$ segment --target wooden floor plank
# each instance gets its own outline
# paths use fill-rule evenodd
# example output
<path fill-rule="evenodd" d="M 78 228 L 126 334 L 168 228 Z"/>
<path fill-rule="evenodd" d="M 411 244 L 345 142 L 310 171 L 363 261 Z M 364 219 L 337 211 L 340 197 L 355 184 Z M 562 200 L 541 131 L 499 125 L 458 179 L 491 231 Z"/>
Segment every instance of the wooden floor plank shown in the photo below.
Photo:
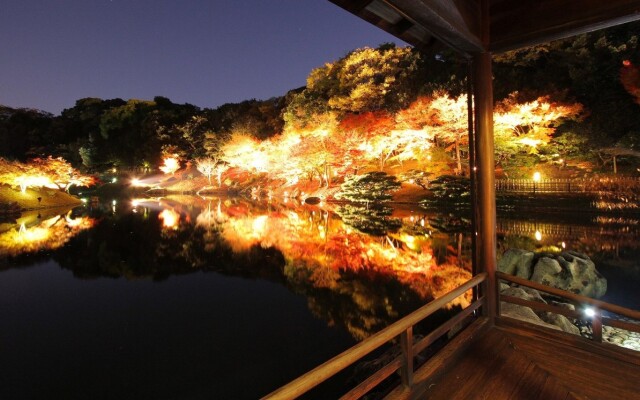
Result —
<path fill-rule="evenodd" d="M 519 379 L 515 388 L 507 397 L 515 399 L 540 398 L 540 394 L 545 384 L 549 378 L 549 374 L 545 371 L 536 366 L 532 361 L 523 374 L 523 379 Z"/>
<path fill-rule="evenodd" d="M 404 398 L 427 398 L 431 400 L 468 399 L 566 400 L 621 399 L 640 400 L 640 355 L 614 349 L 600 344 L 586 343 L 580 338 L 569 337 L 562 333 L 535 331 L 530 332 L 519 326 L 515 329 L 502 326 L 489 328 L 467 345 L 463 353 L 456 355 L 454 349 L 448 349 L 448 354 L 455 358 L 455 365 L 444 364 L 441 370 L 431 370 L 429 375 L 421 374 L 420 370 L 415 371 L 427 388 L 422 388 L 417 396 L 405 394 Z"/>
<path fill-rule="evenodd" d="M 486 379 L 480 387 L 476 388 L 477 398 L 483 399 L 506 398 L 511 398 L 511 393 L 513 393 L 520 384 L 521 380 L 525 379 L 527 380 L 534 379 L 526 373 L 531 373 L 531 368 L 534 364 L 528 359 L 515 351 L 512 347 L 508 347 L 508 350 L 503 351 L 509 355 L 503 358 L 503 362 L 499 365 L 494 365 L 490 374 L 488 374 Z M 534 398 L 529 396 L 524 398 Z"/>
<path fill-rule="evenodd" d="M 640 367 L 628 363 L 612 360 L 605 357 L 582 350 L 556 344 L 550 341 L 543 342 L 531 340 L 521 336 L 510 334 L 510 340 L 539 366 L 555 377 L 571 390 L 596 398 L 640 398 Z"/>
<path fill-rule="evenodd" d="M 477 387 L 487 380 L 495 367 L 504 363 L 505 351 L 509 346 L 508 342 L 503 335 L 496 332 L 492 334 L 490 332 L 477 346 L 473 346 L 451 372 L 441 379 L 432 382 L 428 385 L 426 393 L 428 399 L 450 399 L 458 397 L 463 398 L 467 397 L 477 389 Z M 495 351 L 487 352 L 485 348 L 491 348 Z"/>

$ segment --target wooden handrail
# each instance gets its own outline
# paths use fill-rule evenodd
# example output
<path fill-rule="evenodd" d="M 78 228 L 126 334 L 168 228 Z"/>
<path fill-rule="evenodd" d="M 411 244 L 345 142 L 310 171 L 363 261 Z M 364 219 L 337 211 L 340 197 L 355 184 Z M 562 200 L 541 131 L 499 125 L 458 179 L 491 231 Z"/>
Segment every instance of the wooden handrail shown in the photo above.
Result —
<path fill-rule="evenodd" d="M 600 310 L 608 311 L 632 319 L 640 321 L 640 311 L 638 311 L 627 308 L 573 293 L 548 286 L 519 277 L 501 272 L 497 271 L 496 274 L 497 279 L 505 280 L 514 283 L 525 286 L 570 300 L 582 304 L 588 304 Z"/>
<path fill-rule="evenodd" d="M 486 298 L 482 297 L 463 310 L 418 341 L 414 343 L 411 350 L 406 352 L 414 355 L 420 353 L 442 336 L 477 310 L 484 304 Z M 403 355 L 399 355 L 391 361 L 341 397 L 340 400 L 354 400 L 362 397 L 382 381 L 402 367 Z"/>
<path fill-rule="evenodd" d="M 437 311 L 450 302 L 487 279 L 487 273 L 480 273 L 462 285 L 439 298 L 429 303 L 340 354 L 326 362 L 267 395 L 262 399 L 293 399 L 307 392 L 395 338 L 412 330 L 414 326 Z M 411 372 L 406 377 L 409 381 Z M 405 344 L 405 347 L 414 348 Z"/>

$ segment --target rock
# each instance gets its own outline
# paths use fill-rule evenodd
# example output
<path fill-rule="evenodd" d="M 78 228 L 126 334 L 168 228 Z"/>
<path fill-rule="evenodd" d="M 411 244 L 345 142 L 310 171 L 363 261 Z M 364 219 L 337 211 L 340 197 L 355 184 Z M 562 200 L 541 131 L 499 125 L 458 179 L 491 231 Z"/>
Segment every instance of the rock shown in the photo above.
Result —
<path fill-rule="evenodd" d="M 607 285 L 606 279 L 595 269 L 595 264 L 584 254 L 573 252 L 563 252 L 555 259 L 548 256 L 541 257 L 535 265 L 533 269 L 531 280 L 537 282 L 574 293 L 594 298 L 602 297 L 606 293 Z"/>
<path fill-rule="evenodd" d="M 565 332 L 573 334 L 580 335 L 580 329 L 569 320 L 569 319 L 562 315 L 549 312 L 543 312 L 538 316 L 545 322 L 553 325 L 558 327 Z"/>
<path fill-rule="evenodd" d="M 561 330 L 561 328 L 555 325 L 550 324 L 545 322 L 536 315 L 531 308 L 504 302 L 501 302 L 501 315 L 512 318 L 557 330 Z"/>
<path fill-rule="evenodd" d="M 510 285 L 501 281 L 500 283 L 499 281 L 499 288 L 500 292 L 501 292 L 511 287 L 510 286 Z"/>
<path fill-rule="evenodd" d="M 535 265 L 530 280 L 550 286 L 558 287 L 551 283 L 556 281 L 558 276 L 562 272 L 562 268 L 559 263 L 559 262 L 552 258 L 548 257 L 541 257 Z"/>
<path fill-rule="evenodd" d="M 514 318 L 544 326 L 553 325 L 555 329 L 559 329 L 572 334 L 580 335 L 580 329 L 576 326 L 565 316 L 549 312 L 537 312 L 527 307 L 501 302 L 501 315 Z M 516 297 L 527 300 L 547 304 L 538 291 L 534 289 L 523 287 L 510 287 L 501 291 L 501 294 Z M 570 304 L 566 304 L 568 309 L 574 306 Z M 522 310 L 523 308 L 530 311 Z M 532 314 L 536 316 L 535 319 Z"/>
<path fill-rule="evenodd" d="M 541 297 L 539 292 L 534 289 L 523 287 L 509 287 L 501 292 L 502 295 L 506 295 L 516 297 L 530 301 L 534 301 L 546 304 L 548 303 Z"/>
<path fill-rule="evenodd" d="M 319 204 L 322 200 L 320 197 L 310 196 L 312 197 L 308 197 L 303 201 L 308 204 L 313 205 Z"/>
<path fill-rule="evenodd" d="M 534 256 L 534 253 L 529 251 L 513 248 L 507 250 L 502 256 L 498 263 L 497 267 L 499 271 L 527 279 L 531 278 L 531 268 Z"/>
<path fill-rule="evenodd" d="M 575 311 L 576 308 L 574 304 L 561 302 L 553 301 L 551 303 L 559 307 L 564 308 L 568 310 Z"/>

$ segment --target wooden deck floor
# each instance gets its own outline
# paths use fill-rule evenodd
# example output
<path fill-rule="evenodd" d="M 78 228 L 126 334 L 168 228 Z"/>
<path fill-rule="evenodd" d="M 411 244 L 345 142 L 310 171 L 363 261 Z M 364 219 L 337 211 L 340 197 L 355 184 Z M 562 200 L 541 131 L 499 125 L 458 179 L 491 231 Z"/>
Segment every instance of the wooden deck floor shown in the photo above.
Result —
<path fill-rule="evenodd" d="M 502 319 L 496 326 L 478 331 L 472 339 L 459 339 L 457 346 L 463 346 L 462 351 L 442 355 L 449 359 L 433 360 L 415 372 L 414 389 L 410 391 L 399 388 L 388 398 L 415 399 L 515 399 L 519 400 L 536 399 L 544 400 L 565 399 L 603 399 L 640 399 L 640 353 L 604 344 L 597 344 L 581 338 L 534 327 L 525 326 L 520 323 Z"/>

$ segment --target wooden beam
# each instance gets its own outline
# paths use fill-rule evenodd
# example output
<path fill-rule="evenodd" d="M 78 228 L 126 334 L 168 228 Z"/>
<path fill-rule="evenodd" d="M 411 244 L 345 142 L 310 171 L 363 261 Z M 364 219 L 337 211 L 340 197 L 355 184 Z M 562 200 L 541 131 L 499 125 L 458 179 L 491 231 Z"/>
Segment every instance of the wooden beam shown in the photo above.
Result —
<path fill-rule="evenodd" d="M 528 0 L 504 1 L 494 1 L 490 10 L 491 22 L 490 32 L 491 36 L 489 50 L 493 52 L 501 52 L 564 38 L 640 19 L 640 0 Z"/>
<path fill-rule="evenodd" d="M 467 55 L 484 50 L 480 37 L 480 12 L 476 2 L 472 2 L 456 0 L 425 0 L 421 1 L 409 0 L 383 0 L 406 18 L 415 22 L 450 47 L 462 53 Z"/>
<path fill-rule="evenodd" d="M 475 52 L 484 51 L 479 37 L 479 28 L 480 24 L 478 8 L 476 3 L 463 0 L 426 0 L 422 1 L 408 0 L 360 0 L 356 1 L 342 0 L 330 0 L 331 2 L 344 9 L 420 49 L 426 49 L 433 44 L 433 36 L 443 43 L 467 56 Z M 389 22 L 374 12 L 376 8 L 387 8 L 400 17 L 398 22 Z M 419 31 L 425 33 L 417 35 L 411 31 L 410 27 L 417 27 Z"/>

